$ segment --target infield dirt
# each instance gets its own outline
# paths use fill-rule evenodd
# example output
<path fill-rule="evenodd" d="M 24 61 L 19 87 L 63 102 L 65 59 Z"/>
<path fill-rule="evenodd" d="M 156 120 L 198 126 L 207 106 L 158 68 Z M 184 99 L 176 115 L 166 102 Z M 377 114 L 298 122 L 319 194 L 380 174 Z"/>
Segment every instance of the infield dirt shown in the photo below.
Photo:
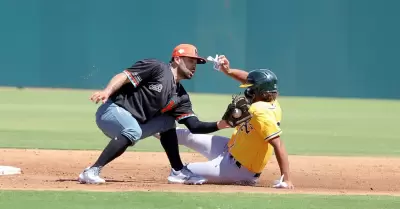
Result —
<path fill-rule="evenodd" d="M 0 165 L 14 166 L 21 168 L 23 173 L 19 175 L 0 176 L 0 188 L 12 190 L 71 190 L 94 191 L 162 191 L 185 192 L 249 192 L 272 193 L 347 194 L 379 194 L 400 196 L 400 158 L 372 157 L 344 157 L 306 156 L 289 156 L 292 179 L 296 188 L 292 190 L 275 189 L 271 187 L 272 182 L 280 176 L 278 165 L 274 157 L 264 171 L 257 186 L 214 185 L 210 184 L 200 185 L 190 185 L 168 184 L 167 179 L 170 169 L 166 155 L 162 152 L 153 153 L 145 152 L 127 152 L 103 169 L 102 176 L 106 179 L 107 183 L 103 185 L 82 185 L 77 182 L 78 175 L 84 168 L 94 162 L 99 155 L 99 151 L 40 150 L 10 149 L 0 149 Z M 204 157 L 194 153 L 182 153 L 183 162 L 206 161 Z"/>

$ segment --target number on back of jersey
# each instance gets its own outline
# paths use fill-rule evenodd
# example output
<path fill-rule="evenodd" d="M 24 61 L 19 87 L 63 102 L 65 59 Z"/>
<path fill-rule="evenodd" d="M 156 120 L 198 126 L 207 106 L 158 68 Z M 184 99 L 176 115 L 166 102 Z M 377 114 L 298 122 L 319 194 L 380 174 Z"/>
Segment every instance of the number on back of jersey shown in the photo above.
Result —
<path fill-rule="evenodd" d="M 239 130 L 242 131 L 243 131 L 247 134 L 252 130 L 254 130 L 253 125 L 252 127 L 251 123 L 247 122 L 245 123 L 244 123 L 240 126 Z"/>

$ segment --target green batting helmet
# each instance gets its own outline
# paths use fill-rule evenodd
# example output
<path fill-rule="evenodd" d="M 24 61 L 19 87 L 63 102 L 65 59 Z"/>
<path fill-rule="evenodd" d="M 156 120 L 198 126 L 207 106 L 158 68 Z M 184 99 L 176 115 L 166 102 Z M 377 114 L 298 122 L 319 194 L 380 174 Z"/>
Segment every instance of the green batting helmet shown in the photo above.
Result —
<path fill-rule="evenodd" d="M 249 72 L 249 73 L 245 84 L 240 85 L 240 87 L 244 88 L 248 88 L 249 87 L 255 91 L 255 93 L 268 92 L 277 92 L 278 90 L 277 82 L 278 80 L 277 76 L 270 70 L 266 69 L 259 69 Z"/>

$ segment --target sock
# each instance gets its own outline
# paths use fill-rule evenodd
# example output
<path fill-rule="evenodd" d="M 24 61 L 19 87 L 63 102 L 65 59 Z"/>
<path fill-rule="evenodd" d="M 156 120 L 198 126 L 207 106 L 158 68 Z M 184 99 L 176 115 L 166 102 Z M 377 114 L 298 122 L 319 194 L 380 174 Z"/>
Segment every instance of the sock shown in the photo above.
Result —
<path fill-rule="evenodd" d="M 124 136 L 120 135 L 117 139 L 111 139 L 109 143 L 105 148 L 101 154 L 98 159 L 93 165 L 92 167 L 103 167 L 124 153 L 129 146 L 132 145 L 132 142 Z"/>
<path fill-rule="evenodd" d="M 174 128 L 162 133 L 160 133 L 160 140 L 169 160 L 171 166 L 174 170 L 178 171 L 182 169 L 183 167 L 183 163 L 182 163 L 179 151 L 178 138 L 176 133 L 176 129 Z"/>

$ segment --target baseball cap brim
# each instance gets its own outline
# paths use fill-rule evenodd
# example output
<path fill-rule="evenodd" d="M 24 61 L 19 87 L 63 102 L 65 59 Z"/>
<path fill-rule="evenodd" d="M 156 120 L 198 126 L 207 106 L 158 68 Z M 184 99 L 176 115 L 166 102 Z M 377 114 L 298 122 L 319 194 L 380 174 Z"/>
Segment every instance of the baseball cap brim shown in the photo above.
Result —
<path fill-rule="evenodd" d="M 254 85 L 252 84 L 243 84 L 238 87 L 242 88 L 246 88 Z"/>
<path fill-rule="evenodd" d="M 205 59 L 201 57 L 196 56 L 192 56 L 182 55 L 184 56 L 193 58 L 197 59 L 197 64 L 205 64 L 206 63 L 206 59 Z"/>
<path fill-rule="evenodd" d="M 206 59 L 199 57 L 197 57 L 197 64 L 205 64 L 207 62 Z"/>

